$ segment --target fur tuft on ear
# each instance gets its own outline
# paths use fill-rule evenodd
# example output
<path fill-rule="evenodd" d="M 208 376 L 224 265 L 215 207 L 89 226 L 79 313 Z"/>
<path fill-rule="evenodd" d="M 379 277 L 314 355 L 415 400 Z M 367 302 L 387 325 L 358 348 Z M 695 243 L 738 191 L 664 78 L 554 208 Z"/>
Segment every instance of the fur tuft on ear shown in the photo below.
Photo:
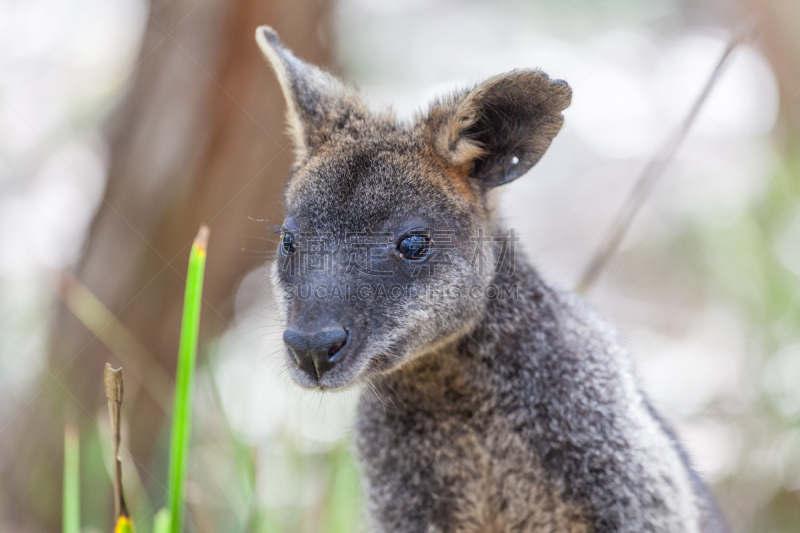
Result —
<path fill-rule="evenodd" d="M 275 72 L 287 102 L 287 120 L 298 158 L 303 159 L 324 144 L 339 130 L 344 129 L 353 118 L 365 118 L 370 113 L 357 91 L 341 82 L 338 78 L 296 57 L 280 40 L 276 32 L 270 26 L 261 26 L 256 29 L 256 41 Z"/>
<path fill-rule="evenodd" d="M 430 140 L 437 152 L 452 165 L 467 171 L 487 187 L 492 187 L 512 181 L 526 172 L 539 161 L 562 126 L 563 118 L 561 112 L 569 106 L 571 99 L 571 89 L 564 80 L 551 80 L 544 72 L 533 70 L 520 70 L 491 78 L 471 90 L 465 90 L 434 104 L 424 119 L 430 135 Z"/>

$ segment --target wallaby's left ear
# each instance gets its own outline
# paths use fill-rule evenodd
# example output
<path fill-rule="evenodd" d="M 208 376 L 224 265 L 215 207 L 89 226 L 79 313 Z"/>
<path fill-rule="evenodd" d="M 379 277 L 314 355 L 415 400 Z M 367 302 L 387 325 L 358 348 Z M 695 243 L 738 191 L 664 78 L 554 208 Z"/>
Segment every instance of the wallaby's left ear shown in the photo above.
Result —
<path fill-rule="evenodd" d="M 512 181 L 528 171 L 542 156 L 563 124 L 562 111 L 569 106 L 572 92 L 569 86 L 564 80 L 551 80 L 544 72 L 533 70 L 520 70 L 489 79 L 470 91 L 466 91 L 434 104 L 425 119 L 435 149 L 451 164 L 466 170 L 488 188 Z"/>
<path fill-rule="evenodd" d="M 298 158 L 303 159 L 326 142 L 339 130 L 343 129 L 354 119 L 367 117 L 369 112 L 360 95 L 354 88 L 347 86 L 336 77 L 296 57 L 280 40 L 276 32 L 268 26 L 259 26 L 256 31 L 256 41 L 275 72 L 287 102 L 287 116 L 290 132 L 293 138 Z"/>

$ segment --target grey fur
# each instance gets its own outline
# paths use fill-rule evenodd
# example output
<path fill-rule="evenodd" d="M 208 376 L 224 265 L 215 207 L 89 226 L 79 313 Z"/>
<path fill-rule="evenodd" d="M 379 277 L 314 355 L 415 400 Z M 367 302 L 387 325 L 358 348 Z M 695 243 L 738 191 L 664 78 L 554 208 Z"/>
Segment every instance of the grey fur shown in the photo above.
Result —
<path fill-rule="evenodd" d="M 499 76 L 436 103 L 412 123 L 400 124 L 389 114 L 371 114 L 356 90 L 290 54 L 270 28 L 261 27 L 256 37 L 278 76 L 287 98 L 290 125 L 299 154 L 285 192 L 287 215 L 284 231 L 294 235 L 300 252 L 275 262 L 272 275 L 276 298 L 289 328 L 307 332 L 343 327 L 349 336 L 337 363 L 323 373 L 298 364 L 288 350 L 289 371 L 301 386 L 335 390 L 356 383 L 367 384 L 357 422 L 357 445 L 364 475 L 371 529 L 377 532 L 453 533 L 484 532 L 722 532 L 727 531 L 705 489 L 670 430 L 664 425 L 636 384 L 630 360 L 607 325 L 577 297 L 550 288 L 518 253 L 512 265 L 508 255 L 497 270 L 475 268 L 475 234 L 506 235 L 493 209 L 493 188 L 520 176 L 539 160 L 560 128 L 571 94 L 567 84 L 530 69 Z M 367 231 L 384 232 L 387 243 L 378 243 L 380 275 L 353 270 L 347 234 Z M 416 264 L 400 257 L 395 244 L 416 228 L 445 228 L 446 241 L 434 235 L 430 255 Z M 344 283 L 368 287 L 371 298 L 297 297 L 306 281 L 315 289 Z M 325 248 L 325 271 L 288 268 L 314 246 L 313 238 Z M 469 297 L 467 288 L 514 287 L 513 298 Z M 401 298 L 379 296 L 383 283 L 410 290 Z M 448 261 L 439 268 L 428 257 L 446 250 Z M 504 244 L 492 241 L 488 250 L 499 258 Z"/>

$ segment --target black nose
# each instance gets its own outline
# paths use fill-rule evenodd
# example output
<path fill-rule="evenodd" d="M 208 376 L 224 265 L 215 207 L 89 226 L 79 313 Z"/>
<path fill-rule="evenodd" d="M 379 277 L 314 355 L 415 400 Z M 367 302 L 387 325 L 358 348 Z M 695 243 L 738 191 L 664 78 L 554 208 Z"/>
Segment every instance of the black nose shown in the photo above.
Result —
<path fill-rule="evenodd" d="M 303 332 L 292 329 L 285 330 L 283 337 L 285 343 L 292 354 L 299 368 L 306 372 L 312 379 L 317 380 L 330 370 L 341 357 L 341 350 L 348 340 L 348 332 L 340 327 L 320 329 L 312 333 Z"/>

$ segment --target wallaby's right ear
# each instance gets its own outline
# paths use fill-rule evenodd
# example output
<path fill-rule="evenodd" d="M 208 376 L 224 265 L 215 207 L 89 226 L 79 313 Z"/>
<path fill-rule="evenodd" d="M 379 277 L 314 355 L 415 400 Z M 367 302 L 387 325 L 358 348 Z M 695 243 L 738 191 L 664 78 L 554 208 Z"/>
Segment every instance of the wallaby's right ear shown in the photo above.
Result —
<path fill-rule="evenodd" d="M 330 139 L 336 130 L 344 128 L 351 119 L 366 117 L 369 112 L 357 91 L 343 84 L 339 79 L 296 57 L 280 40 L 276 32 L 270 26 L 259 26 L 256 31 L 256 40 L 265 56 L 274 69 L 287 102 L 287 118 L 298 158 L 303 159 Z"/>

